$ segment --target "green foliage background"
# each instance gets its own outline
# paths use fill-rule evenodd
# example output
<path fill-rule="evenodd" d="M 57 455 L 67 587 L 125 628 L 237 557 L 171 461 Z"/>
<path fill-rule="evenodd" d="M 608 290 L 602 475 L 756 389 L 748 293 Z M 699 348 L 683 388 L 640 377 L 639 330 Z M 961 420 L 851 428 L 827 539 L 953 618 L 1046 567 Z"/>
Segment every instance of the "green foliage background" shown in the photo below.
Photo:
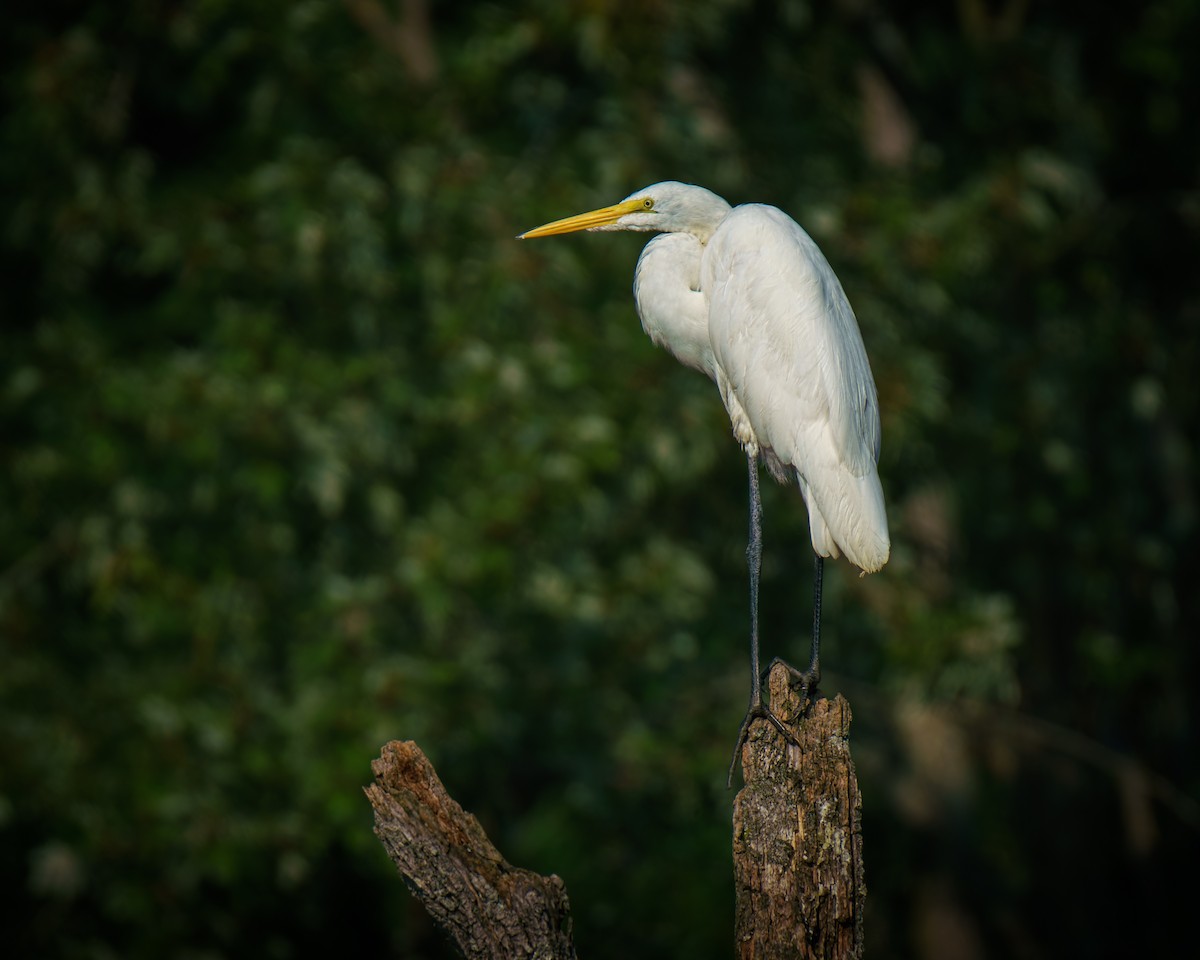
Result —
<path fill-rule="evenodd" d="M 513 4 L 290 0 L 38 4 L 13 0 L 0 39 L 0 310 L 0 924 L 7 957 L 301 957 L 373 949 L 408 958 L 449 956 L 375 842 L 361 788 L 384 741 L 415 738 L 512 862 L 566 879 L 581 957 L 729 957 L 733 915 L 726 761 L 745 701 L 744 465 L 712 385 L 653 348 L 639 329 L 628 289 L 641 237 L 587 236 L 517 244 L 514 233 L 671 177 L 786 208 L 818 239 L 855 304 L 880 389 L 894 559 L 881 575 L 859 581 L 843 563 L 827 573 L 825 689 L 850 696 L 865 807 L 871 956 L 924 958 L 1179 955 L 1188 933 L 1199 841 L 1196 372 L 1200 367 L 1197 4 L 858 3 L 529 0 Z M 805 519 L 795 490 L 767 490 L 764 626 L 768 654 L 804 658 L 811 578 Z"/>

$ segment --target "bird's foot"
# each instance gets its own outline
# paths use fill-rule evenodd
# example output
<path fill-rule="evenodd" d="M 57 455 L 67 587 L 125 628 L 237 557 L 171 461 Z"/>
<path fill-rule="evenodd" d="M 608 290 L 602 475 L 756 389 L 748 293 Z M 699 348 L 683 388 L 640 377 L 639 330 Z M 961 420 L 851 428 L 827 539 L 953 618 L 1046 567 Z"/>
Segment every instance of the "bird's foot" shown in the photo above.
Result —
<path fill-rule="evenodd" d="M 800 670 L 781 658 L 775 657 L 762 674 L 762 683 L 766 683 L 771 671 L 777 664 L 783 667 L 789 674 L 791 687 L 798 692 L 800 704 L 800 715 L 804 714 L 815 699 L 820 679 L 819 663 L 811 663 L 806 670 Z"/>
<path fill-rule="evenodd" d="M 742 749 L 747 739 L 751 727 L 754 721 L 760 719 L 765 719 L 771 723 L 789 744 L 799 745 L 798 740 L 781 718 L 765 705 L 759 697 L 756 701 L 752 700 L 741 726 L 732 756 L 727 779 L 727 789 L 731 788 L 733 776 L 742 754 Z"/>

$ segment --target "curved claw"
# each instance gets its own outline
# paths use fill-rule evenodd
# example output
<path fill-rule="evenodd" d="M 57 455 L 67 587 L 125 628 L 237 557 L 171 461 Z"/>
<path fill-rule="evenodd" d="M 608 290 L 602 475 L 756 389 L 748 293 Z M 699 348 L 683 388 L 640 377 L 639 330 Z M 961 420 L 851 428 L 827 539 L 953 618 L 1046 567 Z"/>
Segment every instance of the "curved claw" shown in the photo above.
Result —
<path fill-rule="evenodd" d="M 784 738 L 787 742 L 798 746 L 799 742 L 783 721 L 768 707 L 761 702 L 752 703 L 745 716 L 734 748 L 727 780 L 727 789 L 731 789 L 733 776 L 741 755 L 742 749 L 747 739 L 749 731 L 754 721 L 761 718 L 769 721 Z"/>
<path fill-rule="evenodd" d="M 792 684 L 800 688 L 802 701 L 809 693 L 815 693 L 818 688 L 820 677 L 819 665 L 810 665 L 809 669 L 802 671 L 779 657 L 775 657 L 763 672 L 761 676 L 764 683 L 768 680 L 769 675 L 774 666 L 778 664 L 788 671 L 796 683 Z"/>
<path fill-rule="evenodd" d="M 795 736 L 781 719 L 760 700 L 751 702 L 740 729 L 735 745 L 727 779 L 727 789 L 732 789 L 732 778 L 753 721 L 760 718 L 768 720 L 790 744 L 800 745 Z M 777 664 L 785 668 L 794 680 L 793 686 L 798 687 L 801 710 L 801 714 L 806 713 L 812 702 L 811 695 L 816 693 L 820 677 L 819 665 L 811 665 L 808 670 L 800 671 L 781 658 L 775 657 L 761 676 L 760 682 L 766 682 L 772 668 Z"/>

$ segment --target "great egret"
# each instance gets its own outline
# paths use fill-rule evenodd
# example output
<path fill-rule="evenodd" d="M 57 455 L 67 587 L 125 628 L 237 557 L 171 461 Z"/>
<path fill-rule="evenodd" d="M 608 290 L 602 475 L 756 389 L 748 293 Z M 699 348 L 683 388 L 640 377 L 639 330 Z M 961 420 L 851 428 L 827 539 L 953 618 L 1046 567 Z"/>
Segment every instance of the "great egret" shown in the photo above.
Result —
<path fill-rule="evenodd" d="M 820 608 L 824 558 L 844 555 L 864 572 L 877 572 L 889 560 L 890 546 L 883 495 L 876 467 L 881 443 L 877 393 L 856 318 L 839 282 L 817 245 L 799 225 L 776 207 L 760 204 L 730 205 L 710 190 L 670 180 L 640 189 L 615 205 L 554 221 L 519 235 L 523 240 L 584 230 L 657 232 L 641 252 L 635 272 L 634 297 L 644 331 L 685 365 L 706 373 L 716 384 L 749 465 L 750 527 L 747 555 L 750 581 L 752 687 L 749 706 L 735 748 L 730 778 L 753 720 L 764 717 L 791 741 L 785 725 L 763 701 L 758 632 L 758 598 L 762 543 L 758 461 L 760 457 L 778 482 L 796 480 L 806 504 L 815 559 L 813 632 L 809 665 L 804 672 L 788 667 L 803 686 L 802 703 L 819 679 Z"/>

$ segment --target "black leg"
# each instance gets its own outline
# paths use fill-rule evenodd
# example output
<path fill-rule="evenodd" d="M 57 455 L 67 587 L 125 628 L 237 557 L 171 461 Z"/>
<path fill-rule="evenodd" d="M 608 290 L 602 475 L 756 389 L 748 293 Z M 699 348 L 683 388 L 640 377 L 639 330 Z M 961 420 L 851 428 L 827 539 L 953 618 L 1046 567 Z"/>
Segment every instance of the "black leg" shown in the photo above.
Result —
<path fill-rule="evenodd" d="M 824 558 L 818 554 L 815 555 L 813 616 L 813 627 L 810 660 L 806 673 L 814 690 L 820 678 L 819 665 L 819 653 L 821 622 L 821 612 Z"/>
<path fill-rule="evenodd" d="M 807 709 L 807 700 L 810 694 L 815 694 L 820 680 L 819 658 L 823 572 L 824 557 L 814 553 L 815 558 L 814 577 L 813 626 L 809 664 L 804 672 L 797 675 L 800 681 L 800 700 L 802 709 Z"/>
<path fill-rule="evenodd" d="M 814 573 L 813 625 L 809 663 L 805 670 L 801 671 L 779 658 L 775 658 L 767 668 L 767 674 L 776 663 L 782 664 L 795 679 L 795 684 L 799 689 L 802 709 L 807 709 L 807 701 L 810 695 L 816 692 L 820 680 L 819 657 L 823 572 L 824 557 L 814 553 L 815 562 Z"/>
<path fill-rule="evenodd" d="M 748 455 L 749 487 L 749 533 L 746 553 L 749 578 L 750 620 L 750 650 L 752 682 L 750 708 L 762 705 L 762 682 L 758 628 L 759 596 L 762 550 L 762 510 L 757 457 Z"/>
<path fill-rule="evenodd" d="M 728 776 L 727 786 L 731 786 L 734 771 L 740 758 L 742 749 L 753 721 L 759 718 L 766 718 L 788 740 L 794 742 L 794 737 L 775 714 L 764 705 L 762 691 L 763 678 L 760 663 L 758 624 L 759 581 L 761 569 L 762 543 L 761 521 L 762 511 L 757 456 L 748 454 L 749 488 L 750 501 L 749 508 L 750 523 L 748 544 L 746 553 L 750 584 L 750 627 L 751 692 L 749 705 L 735 745 Z"/>

